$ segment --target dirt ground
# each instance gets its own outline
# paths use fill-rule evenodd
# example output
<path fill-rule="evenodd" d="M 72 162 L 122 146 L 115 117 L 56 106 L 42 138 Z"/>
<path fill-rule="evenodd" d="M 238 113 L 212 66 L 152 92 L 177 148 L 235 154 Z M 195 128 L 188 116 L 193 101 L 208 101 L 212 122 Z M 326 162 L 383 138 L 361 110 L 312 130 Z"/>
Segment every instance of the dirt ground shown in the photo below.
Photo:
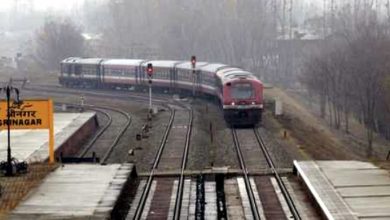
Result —
<path fill-rule="evenodd" d="M 341 130 L 337 130 L 330 127 L 328 121 L 319 117 L 318 108 L 300 93 L 293 91 L 284 91 L 275 87 L 265 89 L 265 98 L 268 100 L 273 100 L 276 98 L 282 101 L 283 105 L 283 115 L 276 118 L 277 123 L 271 126 L 275 134 L 278 132 L 282 140 L 292 146 L 295 146 L 303 157 L 307 159 L 326 160 L 355 160 L 370 161 L 386 168 L 390 167 L 389 162 L 385 160 L 390 148 L 390 143 L 377 135 L 375 139 L 373 158 L 367 158 L 365 155 L 367 145 L 365 141 L 365 131 L 363 126 L 356 122 L 356 120 L 351 120 L 351 128 L 349 134 Z M 286 137 L 283 136 L 286 131 Z"/>

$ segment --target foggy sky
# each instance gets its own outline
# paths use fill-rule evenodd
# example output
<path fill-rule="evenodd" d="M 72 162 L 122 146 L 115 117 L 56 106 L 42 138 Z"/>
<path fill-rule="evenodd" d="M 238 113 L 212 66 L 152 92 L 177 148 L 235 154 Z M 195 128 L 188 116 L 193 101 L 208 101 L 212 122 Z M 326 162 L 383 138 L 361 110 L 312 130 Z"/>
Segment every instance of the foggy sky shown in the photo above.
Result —
<path fill-rule="evenodd" d="M 83 4 L 84 0 L 1 0 L 0 9 L 0 11 L 7 11 L 13 9 L 16 1 L 18 1 L 21 8 L 29 4 L 31 4 L 33 8 L 33 10 L 39 10 L 39 11 L 51 9 L 56 10 L 69 10 L 73 8 L 75 6 L 79 6 Z"/>

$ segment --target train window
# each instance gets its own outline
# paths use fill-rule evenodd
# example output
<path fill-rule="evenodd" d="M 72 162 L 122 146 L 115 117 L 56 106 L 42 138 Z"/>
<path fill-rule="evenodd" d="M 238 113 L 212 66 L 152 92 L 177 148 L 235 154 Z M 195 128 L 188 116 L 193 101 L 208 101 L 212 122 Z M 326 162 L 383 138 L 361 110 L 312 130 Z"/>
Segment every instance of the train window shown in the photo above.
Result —
<path fill-rule="evenodd" d="M 80 75 L 82 72 L 82 66 L 80 65 L 75 65 L 75 73 L 76 75 Z"/>
<path fill-rule="evenodd" d="M 90 66 L 84 66 L 84 68 L 82 68 L 82 74 L 85 75 L 92 75 L 93 69 L 92 70 Z"/>
<path fill-rule="evenodd" d="M 178 77 L 179 81 L 192 81 L 192 75 L 190 74 L 193 74 L 189 72 L 191 71 L 181 70 L 183 71 L 178 71 Z"/>
<path fill-rule="evenodd" d="M 135 69 L 127 69 L 126 74 L 127 76 L 131 76 L 134 77 L 135 73 Z"/>
<path fill-rule="evenodd" d="M 165 68 L 157 68 L 156 67 L 155 72 L 153 77 L 157 79 L 169 79 L 169 70 L 168 70 Z"/>
<path fill-rule="evenodd" d="M 70 75 L 72 71 L 72 65 L 66 65 L 66 72 Z"/>
<path fill-rule="evenodd" d="M 233 99 L 245 99 L 250 98 L 253 96 L 253 92 L 252 85 L 249 83 L 236 83 L 231 86 L 231 95 Z"/>
<path fill-rule="evenodd" d="M 214 86 L 215 84 L 215 77 L 213 73 L 199 71 L 200 77 L 201 75 L 202 83 L 204 84 Z"/>
<path fill-rule="evenodd" d="M 62 74 L 69 73 L 67 72 L 68 68 L 68 65 L 64 64 L 61 64 L 61 72 Z"/>
<path fill-rule="evenodd" d="M 110 69 L 108 73 L 110 74 L 108 75 L 115 76 L 123 76 L 125 75 L 125 71 L 121 69 Z"/>

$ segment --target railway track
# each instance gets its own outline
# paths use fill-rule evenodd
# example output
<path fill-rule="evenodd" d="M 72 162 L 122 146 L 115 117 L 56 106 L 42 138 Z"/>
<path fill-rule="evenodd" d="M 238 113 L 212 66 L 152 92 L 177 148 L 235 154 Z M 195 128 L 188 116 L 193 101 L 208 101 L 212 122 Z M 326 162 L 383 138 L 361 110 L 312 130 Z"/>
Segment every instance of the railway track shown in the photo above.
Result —
<path fill-rule="evenodd" d="M 83 157 L 89 152 L 94 152 L 101 157 L 100 163 L 106 164 L 111 154 L 120 141 L 124 134 L 131 124 L 132 119 L 130 115 L 122 110 L 110 107 L 102 106 L 88 106 L 87 104 L 86 108 L 97 111 L 102 112 L 109 118 L 108 122 L 99 132 L 88 144 L 79 156 Z"/>
<path fill-rule="evenodd" d="M 276 193 L 272 184 L 272 179 L 268 176 L 261 176 L 251 177 L 250 173 L 260 169 L 269 169 L 275 179 L 284 199 L 288 205 L 289 211 L 294 219 L 301 219 L 296 207 L 283 181 L 276 168 L 274 163 L 258 130 L 256 129 L 247 129 L 237 130 L 233 128 L 232 131 L 233 139 L 237 154 L 241 169 L 243 170 L 243 177 L 253 219 L 288 219 L 287 215 L 280 202 L 277 198 Z M 258 191 L 258 198 L 256 198 L 257 194 Z"/>
<path fill-rule="evenodd" d="M 258 130 L 254 129 L 255 134 L 259 144 L 263 152 L 265 157 L 267 158 L 267 162 L 272 171 L 273 175 L 274 176 L 286 202 L 292 215 L 294 219 L 299 220 L 301 219 L 301 217 L 289 192 L 288 192 L 287 188 L 282 179 L 276 168 L 276 167 L 264 142 Z"/>
<path fill-rule="evenodd" d="M 151 169 L 150 174 L 145 184 L 141 195 L 136 207 L 131 210 L 130 211 L 127 219 L 142 219 L 140 218 L 157 219 L 168 218 L 168 216 L 174 219 L 181 219 L 181 216 L 183 192 L 185 181 L 184 171 L 186 167 L 192 129 L 192 124 L 193 112 L 189 109 L 183 109 L 179 110 L 175 109 L 171 109 L 171 116 Z M 159 169 L 171 169 L 175 170 L 180 169 L 182 174 L 179 177 L 161 178 L 156 179 L 154 173 Z M 171 192 L 175 192 L 175 200 L 174 204 L 170 205 L 171 197 Z M 148 203 L 148 207 L 145 209 L 146 203 Z M 153 194 L 150 192 L 153 187 Z"/>
<path fill-rule="evenodd" d="M 27 91 L 34 92 L 45 93 L 49 95 L 47 96 L 59 95 L 63 96 L 65 94 L 78 96 L 82 95 L 87 96 L 100 98 L 104 97 L 105 98 L 111 98 L 117 100 L 128 100 L 141 102 L 145 103 L 149 103 L 149 98 L 143 94 L 134 92 L 126 91 L 105 90 L 101 90 L 97 91 L 92 89 L 80 89 L 66 88 L 58 86 L 33 85 L 32 85 L 28 85 L 23 87 L 23 91 Z M 174 101 L 170 100 L 170 98 L 165 95 L 153 94 L 153 103 L 160 105 L 165 105 L 169 103 L 174 104 Z"/>
<path fill-rule="evenodd" d="M 102 114 L 102 116 L 106 117 L 106 122 L 102 128 L 85 144 L 82 150 L 78 153 L 78 158 L 85 158 L 89 154 L 99 159 L 98 161 L 102 164 L 106 164 L 111 154 L 128 128 L 130 127 L 132 119 L 130 115 L 126 112 L 120 109 L 105 106 L 87 105 L 83 105 L 82 108 L 92 110 Z M 58 103 L 59 105 L 66 104 L 67 106 L 71 106 L 75 108 L 81 108 L 81 106 L 77 104 L 67 103 Z"/>
<path fill-rule="evenodd" d="M 240 166 L 240 167 L 243 171 L 245 186 L 249 200 L 249 202 L 251 210 L 253 217 L 253 219 L 258 220 L 260 220 L 260 217 L 259 208 L 256 202 L 255 198 L 255 194 L 253 189 L 249 178 L 249 174 L 245 161 L 240 145 L 240 144 L 236 129 L 233 128 L 232 131 L 233 139 L 237 154 Z"/>
<path fill-rule="evenodd" d="M 179 180 L 175 206 L 173 219 L 177 220 L 180 219 L 182 199 L 183 198 L 184 180 L 185 180 L 184 173 L 187 163 L 188 155 L 190 144 L 190 140 L 192 132 L 193 118 L 193 110 L 190 110 L 189 115 L 190 113 L 188 127 L 187 129 L 185 147 L 183 153 L 183 157 L 181 164 L 181 171 Z"/>

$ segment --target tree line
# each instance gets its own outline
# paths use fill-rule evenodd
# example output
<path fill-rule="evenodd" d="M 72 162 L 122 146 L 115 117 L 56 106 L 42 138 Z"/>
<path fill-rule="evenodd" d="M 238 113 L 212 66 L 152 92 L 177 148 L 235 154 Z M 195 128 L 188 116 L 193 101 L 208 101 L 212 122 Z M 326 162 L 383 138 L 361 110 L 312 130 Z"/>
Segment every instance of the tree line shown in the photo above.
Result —
<path fill-rule="evenodd" d="M 328 116 L 330 125 L 338 129 L 344 128 L 345 132 L 349 132 L 350 118 L 354 117 L 366 127 L 367 145 L 366 156 L 371 157 L 373 153 L 372 146 L 376 132 L 390 140 L 390 43 L 390 27 L 387 19 L 380 19 L 376 11 L 369 7 L 364 10 L 351 10 L 347 4 L 334 15 L 333 26 L 329 26 L 329 34 L 317 48 L 316 53 L 311 54 L 305 65 L 300 79 L 310 93 L 318 97 L 322 117 Z"/>

